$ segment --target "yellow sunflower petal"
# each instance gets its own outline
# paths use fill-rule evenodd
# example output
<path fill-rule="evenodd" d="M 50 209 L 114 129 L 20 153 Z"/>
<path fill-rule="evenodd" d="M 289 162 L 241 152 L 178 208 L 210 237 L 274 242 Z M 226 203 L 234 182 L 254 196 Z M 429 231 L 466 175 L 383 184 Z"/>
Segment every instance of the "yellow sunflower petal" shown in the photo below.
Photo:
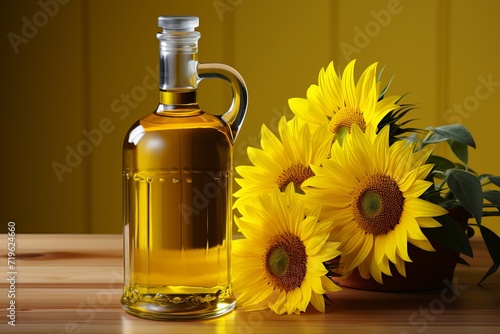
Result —
<path fill-rule="evenodd" d="M 322 313 L 325 313 L 325 304 L 324 297 L 321 295 L 323 294 L 312 293 L 311 298 L 311 303 L 315 308 L 317 310 Z"/>
<path fill-rule="evenodd" d="M 329 238 L 329 235 L 318 235 L 320 236 L 315 236 L 310 238 L 305 241 L 305 244 L 307 248 L 307 254 L 308 256 L 312 256 L 318 253 L 324 245 Z"/>
<path fill-rule="evenodd" d="M 409 238 L 409 242 L 415 246 L 426 251 L 432 252 L 436 250 L 434 248 L 431 244 L 427 239 L 413 239 Z"/>
<path fill-rule="evenodd" d="M 378 98 L 376 80 L 376 71 L 377 63 L 372 63 L 363 73 L 360 77 L 358 82 L 356 86 L 356 97 L 359 104 L 360 110 L 374 110 Z"/>
<path fill-rule="evenodd" d="M 387 256 L 384 256 L 383 260 L 381 261 L 380 265 L 378 265 L 381 270 L 381 272 L 389 276 L 392 276 L 391 270 L 389 264 L 389 262 Z"/>
<path fill-rule="evenodd" d="M 363 238 L 362 234 L 365 233 L 355 224 L 350 223 L 344 226 L 336 233 L 334 235 L 335 240 L 342 240 L 342 248 L 343 252 L 347 253 L 356 252 L 361 246 L 362 241 L 363 243 Z"/>
<path fill-rule="evenodd" d="M 341 289 L 341 287 L 334 283 L 332 280 L 325 276 L 322 276 L 321 279 L 323 285 L 323 289 L 324 287 L 325 291 L 330 292 L 340 291 Z"/>
<path fill-rule="evenodd" d="M 355 85 L 354 78 L 354 66 L 356 61 L 354 58 L 345 68 L 342 77 L 342 92 L 347 105 L 354 108 L 358 107 L 356 99 Z"/>
<path fill-rule="evenodd" d="M 385 254 L 389 260 L 393 263 L 397 263 L 396 255 L 397 243 L 396 238 L 396 234 L 394 230 L 391 231 L 386 234 L 385 253 Z"/>
<path fill-rule="evenodd" d="M 399 273 L 400 274 L 404 277 L 406 277 L 406 267 L 405 262 L 402 258 L 398 257 L 396 262 L 394 263 L 396 268 Z"/>
<path fill-rule="evenodd" d="M 288 158 L 285 153 L 285 151 L 281 142 L 264 124 L 261 129 L 261 146 L 263 151 L 266 152 L 282 165 L 288 163 Z"/>
<path fill-rule="evenodd" d="M 288 292 L 287 297 L 287 301 L 285 305 L 287 313 L 288 314 L 293 314 L 298 307 L 300 307 L 302 300 L 302 291 L 300 287 Z"/>
<path fill-rule="evenodd" d="M 409 257 L 408 252 L 408 240 L 407 233 L 406 229 L 402 226 L 398 226 L 394 229 L 396 236 L 396 241 L 397 245 L 396 249 L 397 255 L 405 261 L 410 262 L 412 261 Z"/>
<path fill-rule="evenodd" d="M 287 292 L 285 291 L 281 291 L 276 301 L 272 303 L 270 303 L 269 307 L 276 313 L 281 315 L 282 314 L 286 312 L 286 307 L 285 309 L 284 305 L 286 302 Z"/>
<path fill-rule="evenodd" d="M 404 208 L 405 211 L 412 212 L 413 217 L 435 217 L 443 215 L 448 213 L 447 210 L 440 206 L 429 202 L 419 198 L 410 198 L 405 201 Z"/>
<path fill-rule="evenodd" d="M 414 197 L 416 198 L 423 194 L 431 185 L 432 183 L 428 181 L 422 180 L 415 180 L 412 184 L 410 188 L 405 191 L 406 198 L 410 197 Z M 403 188 L 402 191 L 404 191 Z"/>
<path fill-rule="evenodd" d="M 333 259 L 341 255 L 341 252 L 338 250 L 340 243 L 336 242 L 327 242 L 319 252 L 315 255 L 314 256 L 318 261 L 325 262 Z"/>
<path fill-rule="evenodd" d="M 299 308 L 300 310 L 305 312 L 306 309 L 310 302 L 312 293 L 312 289 L 308 281 L 306 280 L 305 279 L 302 283 L 301 287 L 302 293 L 302 300 L 299 306 Z"/>
<path fill-rule="evenodd" d="M 364 261 L 360 263 L 358 267 L 357 267 L 360 274 L 362 278 L 368 279 L 371 277 L 370 270 L 370 265 L 371 261 L 370 260 L 373 256 L 373 250 L 372 248 Z"/>
<path fill-rule="evenodd" d="M 364 239 L 362 244 L 358 252 L 354 257 L 352 261 L 352 263 L 347 264 L 346 269 L 346 271 L 350 271 L 352 270 L 360 264 L 366 257 L 370 252 L 373 246 L 373 241 L 374 239 L 372 235 L 368 234 L 367 234 Z"/>
<path fill-rule="evenodd" d="M 401 220 L 401 224 L 403 224 L 405 229 L 406 229 L 408 237 L 408 239 L 425 240 L 427 239 L 425 235 L 422 232 L 415 218 L 409 215 L 403 213 Z"/>
<path fill-rule="evenodd" d="M 289 107 L 292 111 L 306 123 L 320 125 L 324 123 L 324 117 L 325 117 L 323 113 L 318 113 L 310 112 L 310 103 L 307 99 L 301 98 L 292 98 L 288 100 Z"/>
<path fill-rule="evenodd" d="M 383 284 L 382 271 L 380 265 L 376 263 L 376 261 L 373 257 L 372 260 L 370 262 L 370 273 L 372 278 L 376 281 L 381 284 Z"/>
<path fill-rule="evenodd" d="M 375 263 L 380 265 L 382 262 L 385 256 L 386 252 L 386 244 L 385 246 L 386 240 L 386 235 L 380 235 L 375 238 L 374 243 L 374 257 Z"/>
<path fill-rule="evenodd" d="M 438 221 L 433 218 L 427 217 L 417 217 L 416 219 L 419 226 L 423 228 L 431 228 L 440 227 L 442 226 Z"/>

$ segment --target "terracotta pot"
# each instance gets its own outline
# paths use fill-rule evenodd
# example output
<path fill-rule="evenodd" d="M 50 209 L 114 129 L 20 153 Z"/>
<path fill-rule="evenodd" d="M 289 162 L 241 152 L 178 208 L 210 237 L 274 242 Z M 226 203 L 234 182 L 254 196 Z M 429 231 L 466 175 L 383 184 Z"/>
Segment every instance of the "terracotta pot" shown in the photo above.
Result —
<path fill-rule="evenodd" d="M 427 252 L 408 243 L 408 253 L 413 262 L 406 263 L 406 277 L 401 276 L 396 268 L 390 263 L 391 272 L 393 276 L 388 276 L 383 274 L 383 284 L 378 283 L 373 278 L 365 279 L 361 277 L 357 269 L 356 269 L 349 275 L 345 277 L 339 277 L 335 279 L 341 286 L 351 288 L 376 291 L 390 291 L 394 292 L 403 291 L 415 291 L 439 288 L 443 287 L 445 280 L 452 281 L 455 268 L 459 257 L 458 253 L 451 251 L 447 248 L 429 238 L 430 242 L 437 252 Z M 470 215 L 463 209 L 450 210 L 450 216 L 465 229 Z"/>

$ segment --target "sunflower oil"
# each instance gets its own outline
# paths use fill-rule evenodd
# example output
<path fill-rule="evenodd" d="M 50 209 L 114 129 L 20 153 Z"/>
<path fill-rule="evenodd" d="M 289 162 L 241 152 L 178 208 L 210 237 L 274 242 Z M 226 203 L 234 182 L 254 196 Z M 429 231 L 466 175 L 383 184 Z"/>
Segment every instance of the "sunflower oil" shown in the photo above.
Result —
<path fill-rule="evenodd" d="M 159 24 L 163 31 L 157 35 L 160 40 L 160 103 L 156 111 L 137 121 L 126 134 L 123 150 L 124 283 L 124 290 L 121 302 L 127 312 L 140 317 L 152 319 L 183 319 L 216 317 L 232 310 L 236 302 L 231 289 L 231 271 L 230 258 L 232 231 L 232 187 L 233 169 L 232 164 L 233 144 L 246 111 L 246 86 L 236 71 L 222 64 L 197 64 L 197 41 L 200 34 L 193 29 L 199 24 L 196 17 L 159 17 Z M 233 108 L 221 116 L 215 116 L 202 111 L 196 102 L 196 91 L 198 80 L 211 77 L 226 79 L 233 87 Z"/>

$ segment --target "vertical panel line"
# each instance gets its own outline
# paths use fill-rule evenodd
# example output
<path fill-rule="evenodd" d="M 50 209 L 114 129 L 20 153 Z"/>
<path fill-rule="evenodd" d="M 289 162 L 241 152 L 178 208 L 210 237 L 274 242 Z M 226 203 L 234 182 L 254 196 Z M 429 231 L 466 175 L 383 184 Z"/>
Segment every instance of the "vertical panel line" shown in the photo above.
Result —
<path fill-rule="evenodd" d="M 330 33 L 330 53 L 329 57 L 332 57 L 334 64 L 338 64 L 340 57 L 339 53 L 340 35 L 340 31 L 339 33 L 340 26 L 339 22 L 340 18 L 340 4 L 338 0 L 334 0 L 329 2 L 330 7 L 329 14 L 330 18 L 329 19 L 330 27 L 329 25 Z"/>
<path fill-rule="evenodd" d="M 450 101 L 450 29 L 450 0 L 436 1 L 438 7 L 437 9 L 438 13 L 437 17 L 438 19 L 437 30 L 437 69 L 438 67 L 437 76 L 437 111 L 435 114 L 435 119 L 436 125 L 440 125 L 443 121 L 443 113 L 448 108 Z"/>
<path fill-rule="evenodd" d="M 236 25 L 234 16 L 237 14 L 233 11 L 230 15 L 226 15 L 224 18 L 223 25 L 224 37 L 223 35 L 224 42 L 225 58 L 225 62 L 230 65 L 236 68 L 235 59 L 235 53 L 234 46 L 236 45 L 235 40 L 235 31 Z"/>
<path fill-rule="evenodd" d="M 82 109 L 83 115 L 81 115 L 83 124 L 85 129 L 89 129 L 91 125 L 91 120 L 90 105 L 88 101 L 90 101 L 90 64 L 89 60 L 90 54 L 90 43 L 89 39 L 90 33 L 89 29 L 90 15 L 89 1 L 80 1 L 81 7 L 82 19 L 81 36 L 82 64 L 81 62 L 82 88 Z M 90 154 L 87 159 L 83 159 L 83 183 L 82 188 L 84 193 L 82 197 L 83 199 L 83 233 L 92 233 L 93 231 L 92 225 L 93 213 L 92 197 L 93 185 L 93 181 L 92 160 L 93 162 L 92 154 Z"/>

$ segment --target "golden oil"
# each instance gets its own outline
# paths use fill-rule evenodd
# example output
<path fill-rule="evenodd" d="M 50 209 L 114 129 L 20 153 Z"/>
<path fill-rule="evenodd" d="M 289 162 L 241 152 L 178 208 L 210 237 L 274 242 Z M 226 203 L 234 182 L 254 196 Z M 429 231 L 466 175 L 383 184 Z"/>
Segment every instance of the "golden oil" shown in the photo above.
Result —
<path fill-rule="evenodd" d="M 200 34 L 193 29 L 199 23 L 195 17 L 159 17 L 159 24 L 164 30 L 157 35 L 160 40 L 160 102 L 156 111 L 137 121 L 126 134 L 123 149 L 123 207 L 124 229 L 124 290 L 121 302 L 127 312 L 140 317 L 154 319 L 175 319 L 210 318 L 224 314 L 234 309 L 235 301 L 231 288 L 231 262 L 232 214 L 233 144 L 247 108 L 247 93 L 245 84 L 237 72 L 223 64 L 197 64 L 197 41 Z M 197 82 L 204 78 L 222 78 L 232 86 L 233 102 L 231 109 L 219 117 L 201 111 L 196 100 Z"/>

